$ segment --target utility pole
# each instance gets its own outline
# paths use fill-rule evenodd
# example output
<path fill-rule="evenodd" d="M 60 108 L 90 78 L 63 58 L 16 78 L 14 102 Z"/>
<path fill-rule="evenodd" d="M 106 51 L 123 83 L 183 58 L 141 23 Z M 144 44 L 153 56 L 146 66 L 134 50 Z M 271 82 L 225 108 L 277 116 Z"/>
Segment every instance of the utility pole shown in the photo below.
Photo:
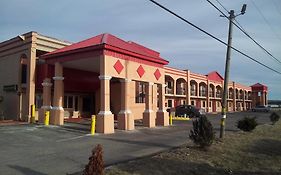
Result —
<path fill-rule="evenodd" d="M 225 70 L 224 81 L 223 93 L 222 102 L 222 109 L 221 114 L 222 114 L 220 126 L 220 138 L 223 138 L 224 136 L 225 131 L 226 115 L 228 105 L 227 101 L 228 91 L 229 71 L 230 65 L 232 39 L 233 22 L 235 18 L 236 17 L 245 13 L 246 9 L 246 4 L 243 4 L 242 8 L 241 13 L 236 16 L 235 17 L 234 10 L 230 10 L 229 14 L 231 15 L 228 17 L 229 21 L 229 27 L 228 38 L 228 42 L 226 56 Z M 235 96 L 234 98 L 236 98 Z"/>

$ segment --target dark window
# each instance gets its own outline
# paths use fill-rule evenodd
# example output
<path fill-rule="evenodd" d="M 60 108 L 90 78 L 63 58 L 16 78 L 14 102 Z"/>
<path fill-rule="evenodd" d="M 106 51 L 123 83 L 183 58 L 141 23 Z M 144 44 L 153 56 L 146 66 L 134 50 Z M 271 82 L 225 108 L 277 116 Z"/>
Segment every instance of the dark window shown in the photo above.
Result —
<path fill-rule="evenodd" d="M 168 107 L 172 107 L 172 100 L 168 100 Z"/>
<path fill-rule="evenodd" d="M 135 86 L 136 84 L 135 88 L 136 86 L 135 92 L 136 90 L 136 101 L 134 102 L 139 103 L 145 103 L 145 83 L 143 82 L 136 81 Z"/>
<path fill-rule="evenodd" d="M 27 65 L 26 64 L 22 64 L 21 67 L 21 82 L 22 84 L 26 84 L 27 82 Z"/>

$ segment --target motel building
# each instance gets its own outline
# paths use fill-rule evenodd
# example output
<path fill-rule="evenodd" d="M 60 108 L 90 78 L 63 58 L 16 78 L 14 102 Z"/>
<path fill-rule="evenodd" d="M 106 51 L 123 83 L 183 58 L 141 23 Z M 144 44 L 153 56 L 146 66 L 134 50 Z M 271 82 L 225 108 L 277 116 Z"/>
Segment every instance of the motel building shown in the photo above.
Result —
<path fill-rule="evenodd" d="M 117 128 L 121 130 L 134 130 L 136 120 L 142 120 L 144 127 L 166 126 L 169 124 L 166 109 L 183 104 L 190 104 L 203 109 L 207 112 L 220 112 L 224 78 L 219 73 L 215 71 L 205 75 L 194 73 L 189 70 L 181 70 L 168 67 L 168 61 L 160 57 L 160 53 L 131 41 L 125 41 L 110 34 L 102 34 L 74 44 L 43 35 L 36 32 L 29 32 L 0 43 L 0 109 L 4 111 L 4 118 L 25 121 L 30 120 L 32 110 L 30 106 L 35 105 L 36 109 L 36 121 L 44 123 L 45 111 L 50 111 L 50 124 L 57 125 L 63 125 L 65 120 L 82 117 L 87 119 L 92 115 L 97 115 L 96 131 L 100 133 L 114 133 L 114 123 L 117 123 Z M 267 87 L 258 83 L 252 86 L 248 86 L 233 82 L 229 82 L 228 89 L 228 111 L 239 111 L 250 110 L 254 105 L 267 105 Z"/>

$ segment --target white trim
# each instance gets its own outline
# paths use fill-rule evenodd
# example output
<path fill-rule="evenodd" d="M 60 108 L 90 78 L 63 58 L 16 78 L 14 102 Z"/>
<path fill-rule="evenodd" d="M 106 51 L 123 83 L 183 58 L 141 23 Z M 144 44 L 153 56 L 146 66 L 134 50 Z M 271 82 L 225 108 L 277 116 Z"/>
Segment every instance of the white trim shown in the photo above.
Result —
<path fill-rule="evenodd" d="M 44 82 L 40 84 L 44 87 L 51 87 L 52 85 L 53 84 L 48 82 Z"/>
<path fill-rule="evenodd" d="M 110 111 L 99 111 L 98 115 L 112 115 L 112 112 Z"/>
<path fill-rule="evenodd" d="M 149 85 L 151 86 L 155 84 L 152 82 L 148 82 L 148 86 Z"/>
<path fill-rule="evenodd" d="M 119 110 L 121 111 L 117 114 L 130 114 L 133 113 L 129 110 Z"/>
<path fill-rule="evenodd" d="M 64 77 L 60 76 L 55 76 L 57 77 L 53 77 L 53 80 L 64 80 Z"/>
<path fill-rule="evenodd" d="M 99 76 L 98 76 L 100 80 L 110 80 L 112 77 L 113 76 L 101 75 Z"/>
<path fill-rule="evenodd" d="M 158 112 L 162 112 L 160 113 L 164 112 L 163 113 L 167 112 L 167 111 L 163 109 L 159 109 L 159 110 L 156 111 Z"/>
<path fill-rule="evenodd" d="M 63 107 L 58 107 L 54 106 L 53 105 L 52 110 L 60 110 L 64 111 Z"/>
<path fill-rule="evenodd" d="M 129 79 L 124 78 L 126 79 L 121 79 L 120 82 L 131 82 L 133 80 Z"/>
<path fill-rule="evenodd" d="M 41 109 L 46 109 L 47 110 L 52 109 L 52 106 L 41 106 Z"/>
<path fill-rule="evenodd" d="M 143 112 L 146 113 L 150 113 L 154 112 L 154 111 L 150 109 L 147 109 Z"/>

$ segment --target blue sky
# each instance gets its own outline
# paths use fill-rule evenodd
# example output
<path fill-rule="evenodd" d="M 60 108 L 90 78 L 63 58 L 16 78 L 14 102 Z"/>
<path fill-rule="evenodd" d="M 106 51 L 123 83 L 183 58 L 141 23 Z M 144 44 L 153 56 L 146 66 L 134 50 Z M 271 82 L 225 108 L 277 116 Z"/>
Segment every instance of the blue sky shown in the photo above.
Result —
<path fill-rule="evenodd" d="M 42 0 L 9 0 L 0 2 L 0 42 L 30 31 L 36 31 L 44 35 L 51 36 L 60 39 L 75 42 L 103 33 L 110 33 L 119 37 L 125 40 L 131 40 L 160 52 L 162 57 L 170 61 L 170 66 L 182 69 L 189 69 L 193 72 L 204 74 L 216 70 L 223 76 L 225 63 L 226 47 L 159 8 L 147 0 L 83 0 L 79 1 L 75 0 L 46 1 Z M 247 32 L 276 57 L 281 60 L 281 0 L 219 0 L 228 10 L 233 9 L 238 14 L 243 4 L 247 3 L 247 9 L 245 15 L 237 16 L 237 20 Z M 157 1 L 204 29 L 226 42 L 227 41 L 228 23 L 227 19 L 219 17 L 219 12 L 214 9 L 206 0 L 159 0 Z M 269 99 L 281 99 L 281 75 L 273 72 L 251 61 L 235 52 L 232 52 L 230 75 L 230 79 L 247 85 L 251 85 L 257 82 L 265 84 L 269 87 Z M 233 35 L 233 46 L 273 68 L 281 72 L 281 65 L 274 61 L 249 39 L 236 28 L 234 26 Z M 216 5 L 223 10 L 215 0 L 210 0 Z"/>

